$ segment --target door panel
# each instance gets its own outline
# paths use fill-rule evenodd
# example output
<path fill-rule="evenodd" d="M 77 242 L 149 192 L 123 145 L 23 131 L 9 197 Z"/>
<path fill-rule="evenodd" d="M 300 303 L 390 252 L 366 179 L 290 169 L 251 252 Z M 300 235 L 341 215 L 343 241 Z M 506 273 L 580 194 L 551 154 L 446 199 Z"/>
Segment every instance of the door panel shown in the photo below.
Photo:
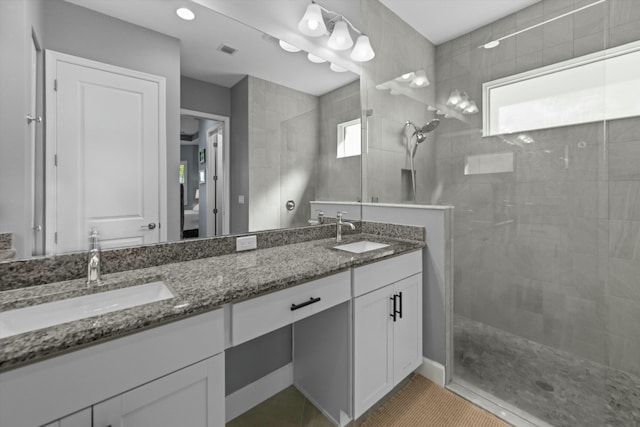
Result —
<path fill-rule="evenodd" d="M 393 385 L 393 321 L 391 317 L 391 298 L 393 287 L 391 285 L 355 299 L 354 308 L 354 386 L 355 402 L 354 413 L 355 419 L 392 389 Z"/>
<path fill-rule="evenodd" d="M 422 281 L 422 275 L 418 274 L 402 280 L 394 284 L 394 293 L 401 296 L 402 304 L 401 311 L 402 315 L 394 324 L 394 343 L 393 347 L 394 351 L 394 382 L 398 383 L 413 371 L 422 361 L 422 311 L 420 306 L 422 303 L 421 291 Z"/>
<path fill-rule="evenodd" d="M 201 427 L 216 427 L 224 425 L 224 353 L 176 372 L 103 402 L 93 407 L 94 426 L 145 427 L 173 427 L 178 426 Z"/>
<path fill-rule="evenodd" d="M 55 227 L 58 234 L 57 253 L 87 249 L 89 229 L 98 228 L 104 248 L 158 242 L 160 238 L 160 226 L 159 186 L 160 178 L 159 127 L 160 99 L 158 82 L 115 72 L 58 60 L 55 67 L 57 86 L 55 105 L 56 111 L 55 136 L 57 159 L 55 191 Z M 151 229 L 146 227 L 149 223 L 156 224 Z"/>

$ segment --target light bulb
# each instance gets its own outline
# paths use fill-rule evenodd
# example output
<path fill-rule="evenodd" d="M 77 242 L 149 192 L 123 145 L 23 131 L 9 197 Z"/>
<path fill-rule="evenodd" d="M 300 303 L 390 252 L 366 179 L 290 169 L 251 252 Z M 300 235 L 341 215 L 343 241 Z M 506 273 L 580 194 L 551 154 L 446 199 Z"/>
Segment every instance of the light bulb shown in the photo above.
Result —
<path fill-rule="evenodd" d="M 331 49 L 338 50 L 344 50 L 349 48 L 353 45 L 353 41 L 350 35 L 347 25 L 344 21 L 339 21 L 335 23 L 332 33 L 328 41 L 328 45 Z"/>
<path fill-rule="evenodd" d="M 299 31 L 308 36 L 317 37 L 323 36 L 327 31 L 322 15 L 321 9 L 319 5 L 313 3 L 308 5 L 305 13 L 298 25 Z"/>
<path fill-rule="evenodd" d="M 469 100 L 469 104 L 463 111 L 463 113 L 468 114 L 473 114 L 479 112 L 479 111 L 475 102 L 476 101 L 471 100 L 470 102 Z"/>
<path fill-rule="evenodd" d="M 447 105 L 454 106 L 458 104 L 461 100 L 461 96 L 459 91 L 454 89 L 451 93 L 447 102 Z"/>
<path fill-rule="evenodd" d="M 470 102 L 468 96 L 465 92 L 461 95 L 461 99 L 460 101 L 456 106 L 455 108 L 458 109 L 463 110 L 470 106 Z"/>
<path fill-rule="evenodd" d="M 415 73 L 415 76 L 410 85 L 410 87 L 415 88 L 428 87 L 429 83 L 428 79 L 424 70 L 420 70 Z"/>
<path fill-rule="evenodd" d="M 368 36 L 360 35 L 357 39 L 354 47 L 350 55 L 351 59 L 355 61 L 361 62 L 365 62 L 370 60 L 375 57 L 375 53 L 372 48 Z"/>

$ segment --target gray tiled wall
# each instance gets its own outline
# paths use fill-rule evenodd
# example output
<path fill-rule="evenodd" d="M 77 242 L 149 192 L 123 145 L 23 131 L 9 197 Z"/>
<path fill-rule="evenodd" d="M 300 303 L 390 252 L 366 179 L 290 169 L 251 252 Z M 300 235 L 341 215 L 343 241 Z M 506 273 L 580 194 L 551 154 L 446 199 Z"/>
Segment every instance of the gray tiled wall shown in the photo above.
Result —
<path fill-rule="evenodd" d="M 439 203 L 455 205 L 455 312 L 465 316 L 618 369 L 640 375 L 640 247 L 640 118 L 633 118 L 527 132 L 535 143 L 517 145 L 515 135 L 481 138 L 481 114 L 461 116 L 451 112 L 455 118 L 444 120 L 436 134 L 436 181 L 444 187 Z M 544 0 L 528 8 L 437 47 L 435 73 L 437 105 L 444 106 L 452 88 L 467 92 L 472 99 L 481 100 L 481 83 L 640 39 L 640 0 L 612 0 L 506 40 L 493 50 L 477 49 L 480 45 L 591 2 L 583 0 Z M 463 172 L 466 155 L 513 151 L 516 165 L 513 173 L 465 176 Z"/>
<path fill-rule="evenodd" d="M 434 98 L 435 58 L 435 47 L 421 35 L 377 1 L 362 1 L 361 6 L 364 29 L 376 51 L 376 58 L 363 64 L 362 76 L 363 109 L 371 111 L 365 124 L 366 136 L 363 140 L 362 202 L 377 201 L 391 203 L 407 202 L 401 195 L 408 193 L 402 179 L 403 170 L 410 171 L 410 161 L 405 138 L 405 121 L 411 121 L 421 126 L 436 116 L 426 108 Z M 415 166 L 418 185 L 418 203 L 429 203 L 433 192 L 431 174 L 435 174 L 434 155 L 435 147 L 432 133 L 418 149 Z M 376 86 L 407 73 L 424 69 L 431 84 L 425 91 L 423 103 L 405 96 L 394 96 L 387 90 L 377 90 Z"/>

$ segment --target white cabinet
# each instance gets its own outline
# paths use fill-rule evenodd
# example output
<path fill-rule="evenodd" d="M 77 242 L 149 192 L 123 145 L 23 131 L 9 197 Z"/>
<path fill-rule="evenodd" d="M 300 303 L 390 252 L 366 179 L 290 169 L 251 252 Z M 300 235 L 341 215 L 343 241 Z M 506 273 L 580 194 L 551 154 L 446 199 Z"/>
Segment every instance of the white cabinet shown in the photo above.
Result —
<path fill-rule="evenodd" d="M 289 324 L 296 322 L 344 302 L 351 298 L 350 280 L 350 271 L 345 271 L 336 274 L 237 303 L 232 304 L 231 310 L 232 342 L 234 346 L 250 340 Z"/>
<path fill-rule="evenodd" d="M 43 427 L 87 427 L 92 426 L 91 419 L 91 408 L 87 408 L 83 410 L 70 415 L 52 423 L 48 424 Z"/>
<path fill-rule="evenodd" d="M 0 427 L 29 427 L 46 425 L 54 420 L 65 420 L 69 415 L 138 387 L 154 383 L 156 379 L 166 378 L 173 373 L 224 352 L 224 326 L 222 310 L 215 310 L 92 346 L 9 371 L 0 373 Z M 220 370 L 223 379 L 219 382 L 224 386 L 224 368 Z M 223 406 L 224 397 L 215 395 Z M 58 427 L 76 427 L 62 423 Z M 82 425 L 91 426 L 91 422 Z"/>
<path fill-rule="evenodd" d="M 354 274 L 354 290 L 377 288 L 354 299 L 354 345 L 353 349 L 354 361 L 354 419 L 359 417 L 422 363 L 422 274 L 419 273 L 406 277 L 406 271 L 396 269 L 391 275 L 386 267 L 383 274 L 376 276 L 374 267 L 385 267 L 380 263 L 368 265 L 365 270 L 355 269 Z M 417 266 L 412 264 L 411 272 L 420 271 L 421 261 L 412 254 L 388 261 L 401 265 L 411 260 L 418 262 Z M 381 288 L 378 279 L 382 275 L 393 282 Z M 372 280 L 376 280 L 376 287 L 371 284 Z"/>
<path fill-rule="evenodd" d="M 172 427 L 177 426 L 200 427 L 214 427 L 223 426 L 225 422 L 224 409 L 224 353 L 183 369 L 100 403 L 93 407 L 93 427 L 117 426 L 122 427 Z"/>

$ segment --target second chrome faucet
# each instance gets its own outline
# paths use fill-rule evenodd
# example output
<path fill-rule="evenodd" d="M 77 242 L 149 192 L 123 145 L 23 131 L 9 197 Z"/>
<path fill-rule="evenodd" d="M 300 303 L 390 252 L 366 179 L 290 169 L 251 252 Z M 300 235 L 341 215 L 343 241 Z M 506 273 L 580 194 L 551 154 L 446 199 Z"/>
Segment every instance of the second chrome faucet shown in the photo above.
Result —
<path fill-rule="evenodd" d="M 350 230 L 355 230 L 355 225 L 349 222 L 345 222 L 341 219 L 344 217 L 342 216 L 348 212 L 344 211 L 338 211 L 337 214 L 337 221 L 336 242 L 339 243 L 342 241 L 342 227 L 343 225 L 348 226 L 352 229 Z"/>

